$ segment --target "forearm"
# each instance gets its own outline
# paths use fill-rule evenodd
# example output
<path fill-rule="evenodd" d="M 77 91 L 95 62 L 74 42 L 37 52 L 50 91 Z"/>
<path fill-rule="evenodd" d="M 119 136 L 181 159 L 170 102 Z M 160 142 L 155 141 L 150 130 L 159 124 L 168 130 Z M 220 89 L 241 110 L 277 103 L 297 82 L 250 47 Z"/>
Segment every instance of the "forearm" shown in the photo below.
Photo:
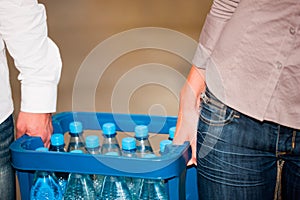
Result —
<path fill-rule="evenodd" d="M 196 97 L 199 97 L 201 93 L 205 90 L 205 69 L 202 69 L 197 67 L 193 65 L 187 78 L 187 82 L 195 94 Z"/>
<path fill-rule="evenodd" d="M 190 142 L 192 150 L 192 158 L 188 164 L 196 164 L 196 148 L 197 126 L 199 117 L 199 113 L 200 95 L 205 89 L 205 70 L 192 66 L 188 76 L 186 82 L 181 91 L 180 96 L 180 103 L 177 123 L 175 136 L 173 142 L 175 144 L 180 144 L 186 141 Z"/>
<path fill-rule="evenodd" d="M 187 78 L 186 82 L 181 91 L 180 96 L 180 113 L 178 114 L 184 114 L 184 112 L 187 112 L 191 110 L 197 109 L 199 108 L 200 98 L 200 94 L 204 91 L 205 91 L 206 86 L 205 81 L 205 70 L 194 66 L 192 66 L 192 67 Z"/>

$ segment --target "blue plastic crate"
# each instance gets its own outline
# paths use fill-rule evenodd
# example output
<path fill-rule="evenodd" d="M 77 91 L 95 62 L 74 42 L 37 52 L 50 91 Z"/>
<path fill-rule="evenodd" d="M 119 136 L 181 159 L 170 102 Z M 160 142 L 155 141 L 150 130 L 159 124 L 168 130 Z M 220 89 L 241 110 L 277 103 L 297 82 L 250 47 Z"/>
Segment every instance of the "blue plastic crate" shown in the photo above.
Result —
<path fill-rule="evenodd" d="M 148 159 L 119 157 L 102 155 L 76 154 L 53 152 L 37 152 L 33 150 L 44 145 L 39 137 L 30 137 L 25 135 L 14 142 L 10 147 L 12 154 L 12 164 L 16 170 L 19 181 L 22 200 L 29 199 L 30 190 L 33 180 L 33 174 L 35 170 L 42 170 L 62 172 L 76 172 L 92 174 L 98 174 L 135 177 L 157 179 L 162 179 L 166 180 L 170 200 L 180 200 L 185 199 L 194 200 L 198 199 L 195 167 L 186 168 L 186 164 L 190 157 L 190 151 L 188 143 L 174 147 L 170 156 L 152 158 Z M 142 124 L 148 125 L 149 131 L 160 134 L 168 134 L 169 128 L 176 125 L 177 117 L 169 117 L 142 115 L 114 114 L 110 113 L 74 112 L 65 112 L 53 115 L 53 121 L 54 133 L 67 133 L 69 129 L 69 123 L 75 120 L 82 121 L 84 130 L 100 130 L 103 124 L 107 122 L 114 122 L 118 131 L 133 132 L 135 125 Z"/>

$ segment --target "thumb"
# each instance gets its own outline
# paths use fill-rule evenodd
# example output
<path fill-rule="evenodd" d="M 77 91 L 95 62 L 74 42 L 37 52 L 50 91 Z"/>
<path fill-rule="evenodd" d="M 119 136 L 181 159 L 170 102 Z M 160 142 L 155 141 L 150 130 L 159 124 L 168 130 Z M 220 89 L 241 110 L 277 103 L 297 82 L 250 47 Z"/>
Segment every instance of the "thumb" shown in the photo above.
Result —
<path fill-rule="evenodd" d="M 19 138 L 27 132 L 27 130 L 26 125 L 21 122 L 23 121 L 17 120 L 16 127 L 16 138 Z"/>

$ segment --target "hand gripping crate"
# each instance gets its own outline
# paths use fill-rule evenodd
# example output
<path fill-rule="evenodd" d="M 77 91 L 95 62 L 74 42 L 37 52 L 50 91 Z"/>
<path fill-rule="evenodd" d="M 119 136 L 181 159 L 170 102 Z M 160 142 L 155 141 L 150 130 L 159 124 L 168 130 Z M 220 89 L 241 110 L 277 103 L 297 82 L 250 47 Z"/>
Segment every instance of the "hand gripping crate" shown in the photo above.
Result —
<path fill-rule="evenodd" d="M 79 154 L 73 154 L 61 152 L 37 152 L 33 150 L 44 145 L 39 137 L 30 137 L 26 135 L 16 140 L 10 147 L 12 155 L 12 164 L 16 171 L 19 182 L 22 200 L 28 200 L 33 179 L 33 175 L 36 170 L 40 170 L 58 172 L 77 172 L 81 173 L 110 175 L 157 179 L 165 179 L 170 200 L 180 200 L 187 199 L 194 200 L 198 199 L 195 167 L 186 167 L 186 164 L 190 157 L 190 152 L 189 143 L 187 142 L 182 145 L 177 145 L 171 149 L 172 153 L 165 157 L 147 158 L 148 159 L 136 158 L 130 158 L 101 155 Z M 53 115 L 53 121 L 54 133 L 67 133 L 69 130 L 69 123 L 75 120 L 82 122 L 84 130 L 100 130 L 103 124 L 109 122 L 115 123 L 117 131 L 124 132 L 133 132 L 135 125 L 142 124 L 148 125 L 149 132 L 160 134 L 168 134 L 168 129 L 176 124 L 177 117 L 169 117 L 142 115 L 82 112 L 66 112 Z"/>

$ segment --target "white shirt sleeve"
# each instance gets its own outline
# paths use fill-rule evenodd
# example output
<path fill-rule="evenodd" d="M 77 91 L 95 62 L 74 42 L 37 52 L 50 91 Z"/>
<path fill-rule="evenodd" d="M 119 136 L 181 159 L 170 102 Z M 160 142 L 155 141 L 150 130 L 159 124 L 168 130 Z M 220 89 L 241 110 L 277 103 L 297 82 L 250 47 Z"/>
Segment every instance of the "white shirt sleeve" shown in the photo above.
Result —
<path fill-rule="evenodd" d="M 0 33 L 11 56 L 13 57 L 15 65 L 20 73 L 18 78 L 21 82 L 21 111 L 36 113 L 48 113 L 56 111 L 57 87 L 60 77 L 61 69 L 62 65 L 59 50 L 55 44 L 48 36 L 45 7 L 41 4 L 38 4 L 36 0 L 0 0 Z"/>

